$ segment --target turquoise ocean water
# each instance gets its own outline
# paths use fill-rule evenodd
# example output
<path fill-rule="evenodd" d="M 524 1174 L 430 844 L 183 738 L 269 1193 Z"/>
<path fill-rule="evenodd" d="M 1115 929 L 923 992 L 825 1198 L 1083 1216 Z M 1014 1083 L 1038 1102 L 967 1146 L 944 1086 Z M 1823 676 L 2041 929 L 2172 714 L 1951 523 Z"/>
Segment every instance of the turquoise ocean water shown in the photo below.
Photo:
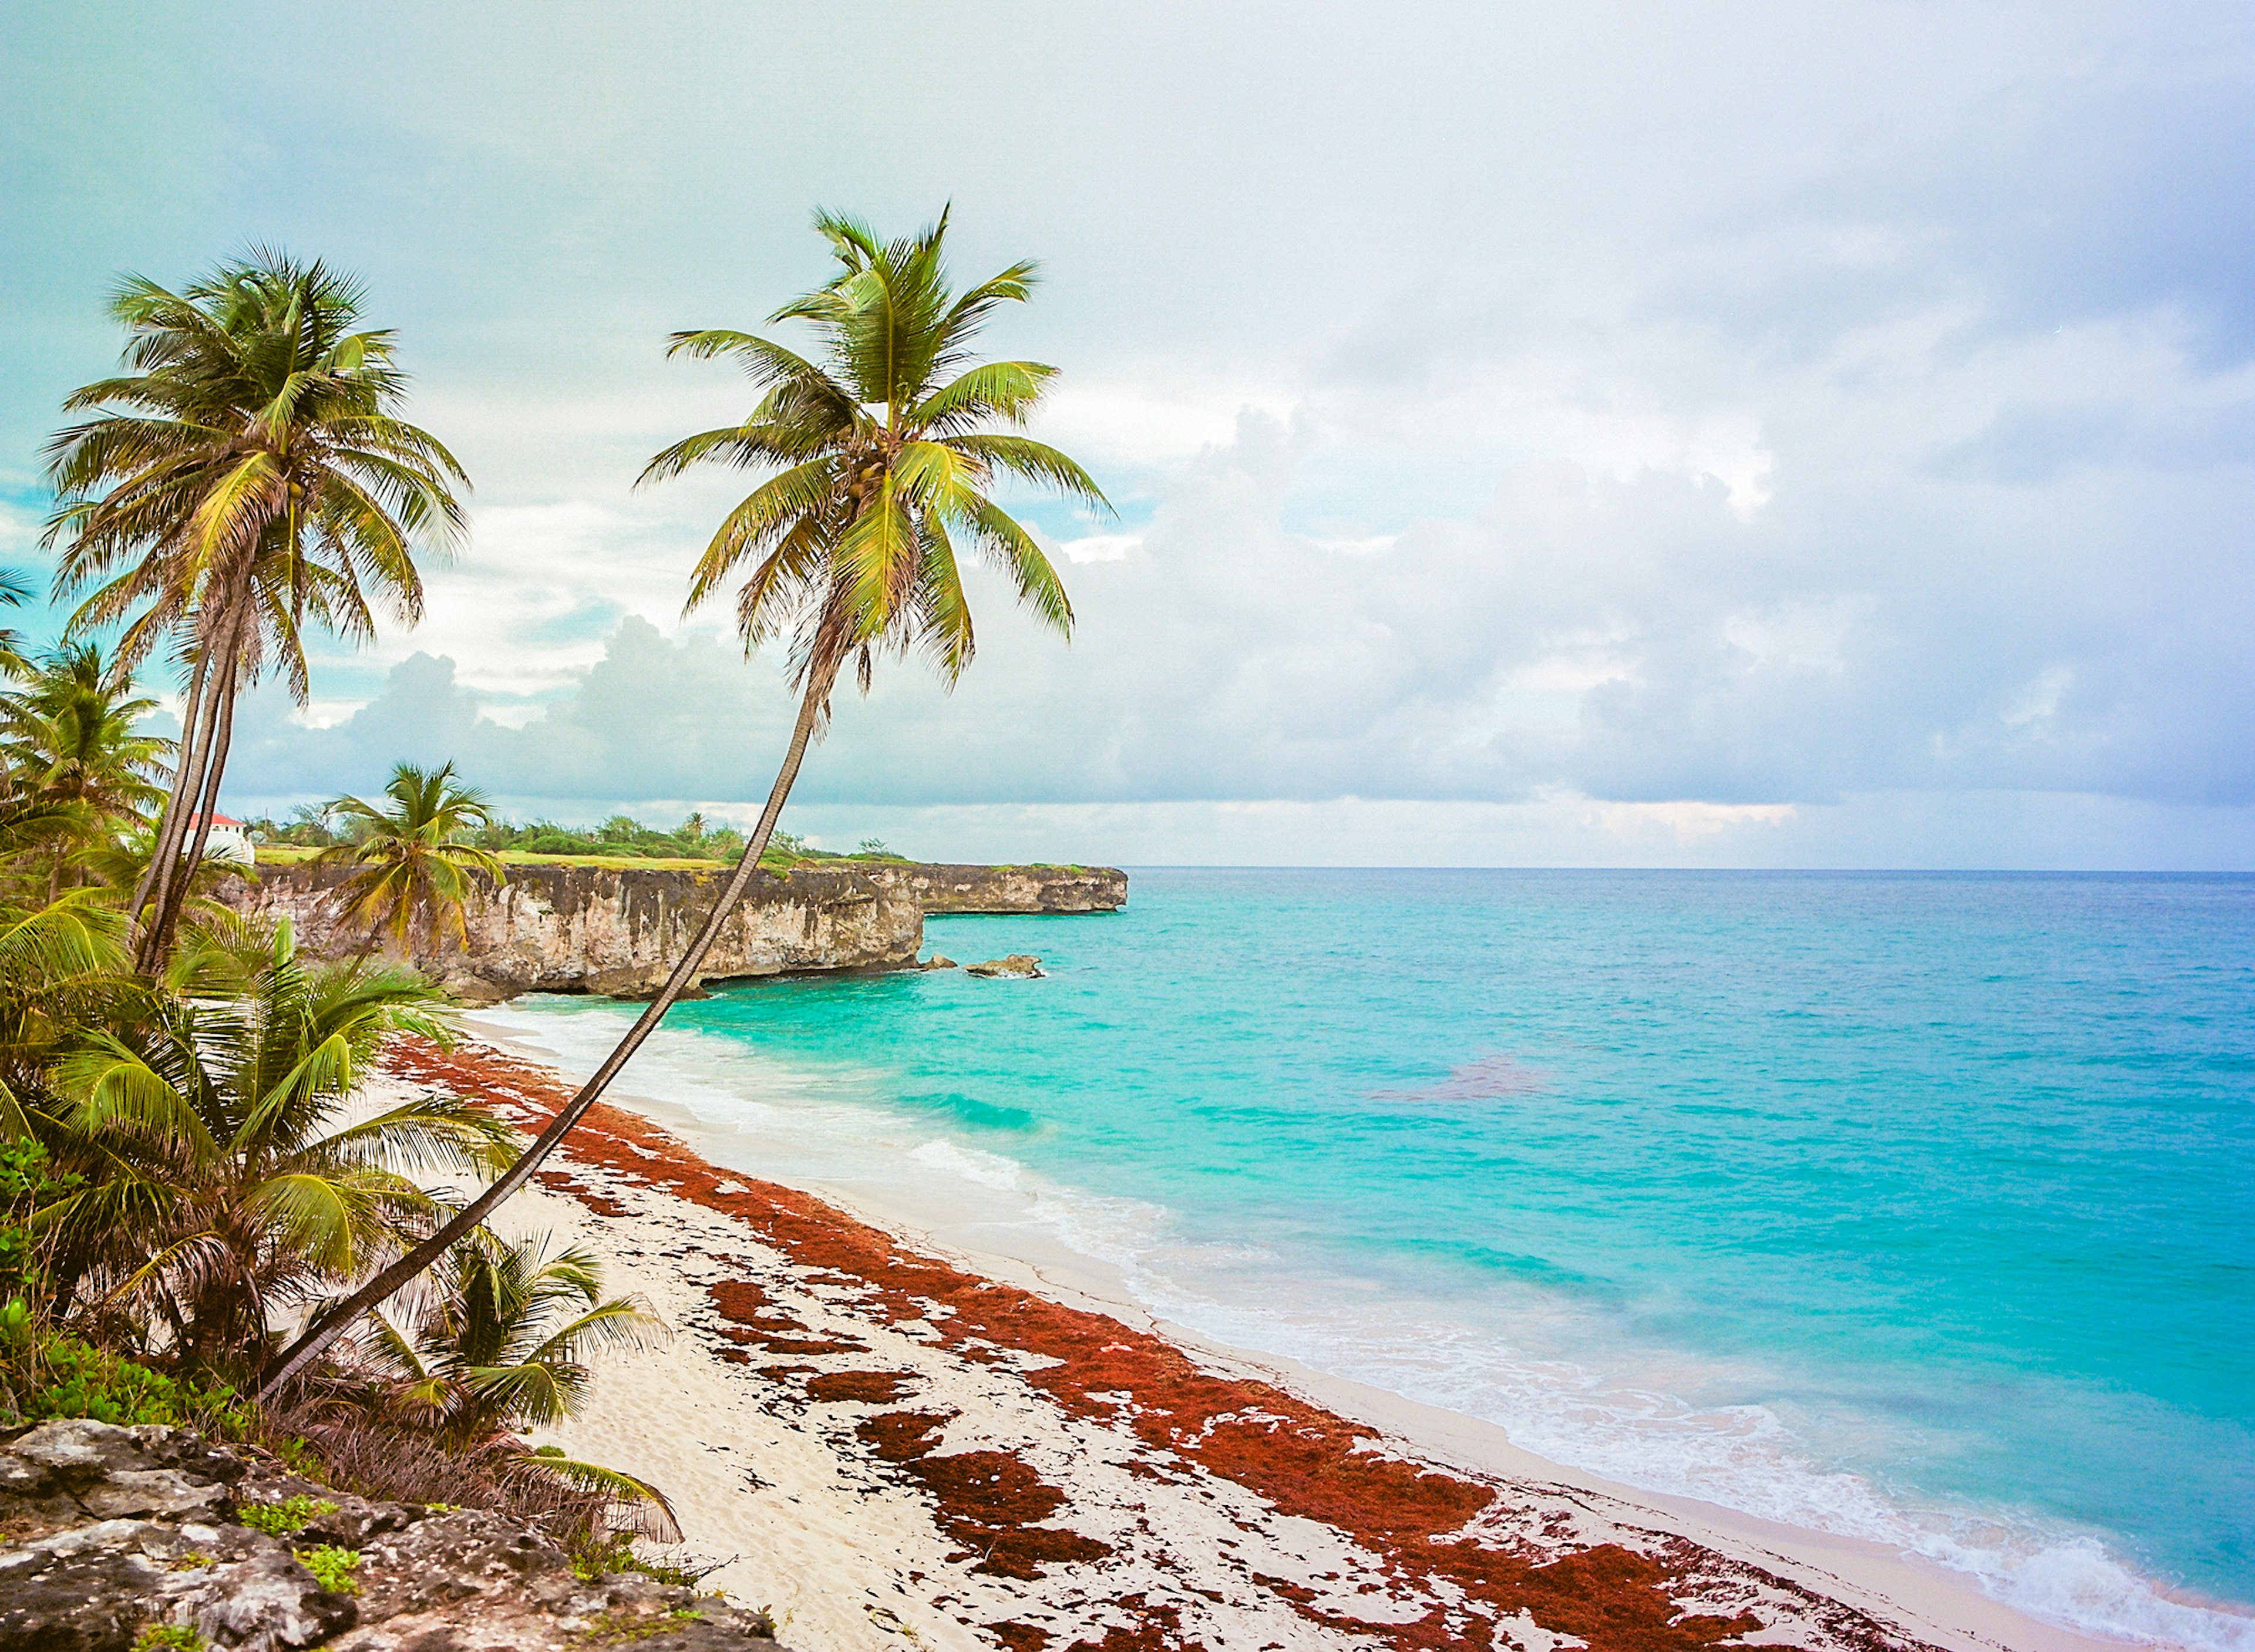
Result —
<path fill-rule="evenodd" d="M 959 972 L 747 984 L 682 1008 L 626 1083 L 749 1132 L 776 1174 L 909 1181 L 941 1205 L 1012 1195 L 1017 1220 L 1116 1268 L 1151 1307 L 1202 1332 L 1500 1423 L 1528 1449 L 1635 1484 L 1920 1550 L 2037 1614 L 2103 1633 L 2209 1648 L 2255 1648 L 2255 880 L 2244 877 L 1155 869 L 1135 874 L 1129 910 L 1110 917 L 932 919 L 928 944 L 960 960 L 1033 951 L 1052 974 L 1039 982 L 980 981 Z M 593 1000 L 544 999 L 502 1011 L 506 1024 L 584 1069 L 631 1011 Z"/>

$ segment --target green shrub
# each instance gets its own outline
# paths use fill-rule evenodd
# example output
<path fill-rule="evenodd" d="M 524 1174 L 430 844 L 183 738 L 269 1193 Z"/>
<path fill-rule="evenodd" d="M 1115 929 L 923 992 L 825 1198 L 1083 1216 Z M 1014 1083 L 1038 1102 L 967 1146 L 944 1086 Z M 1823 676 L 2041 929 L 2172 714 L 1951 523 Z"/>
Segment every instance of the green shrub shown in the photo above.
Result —
<path fill-rule="evenodd" d="M 35 1140 L 22 1138 L 0 1142 L 0 1299 L 23 1298 L 35 1311 L 47 1281 L 40 1246 L 29 1224 L 32 1212 L 81 1186 L 83 1178 L 74 1174 L 58 1177 L 49 1171 L 47 1149 Z"/>
<path fill-rule="evenodd" d="M 241 1421 L 229 1388 L 186 1383 L 49 1327 L 43 1310 L 47 1283 L 44 1255 L 29 1222 L 32 1211 L 79 1186 L 81 1177 L 51 1174 L 45 1149 L 34 1140 L 0 1141 L 0 1425 L 83 1416 L 114 1424 L 195 1424 L 238 1430 Z"/>
<path fill-rule="evenodd" d="M 142 1627 L 132 1644 L 132 1652 L 169 1652 L 172 1648 L 181 1652 L 200 1652 L 205 1644 L 200 1634 L 191 1627 L 151 1623 Z"/>
<path fill-rule="evenodd" d="M 666 1585 L 692 1588 L 699 1588 L 705 1578 L 728 1563 L 724 1560 L 703 1560 L 685 1554 L 670 1562 L 646 1559 L 633 1550 L 629 1534 L 612 1532 L 591 1538 L 573 1555 L 573 1571 L 584 1581 L 593 1581 L 607 1573 L 635 1573 Z"/>
<path fill-rule="evenodd" d="M 185 1382 L 66 1334 L 39 1330 L 27 1304 L 18 1297 L 0 1308 L 0 1410 L 19 1423 L 80 1416 L 121 1426 L 147 1424 L 200 1426 L 222 1434 L 240 1435 L 246 1423 L 246 1413 L 227 1385 Z"/>
<path fill-rule="evenodd" d="M 297 1494 L 279 1502 L 244 1505 L 236 1515 L 241 1524 L 279 1538 L 294 1535 L 315 1519 L 338 1511 L 335 1502 Z"/>
<path fill-rule="evenodd" d="M 661 1615 L 643 1616 L 615 1609 L 607 1610 L 589 1621 L 575 1639 L 575 1644 L 584 1647 L 608 1647 L 625 1646 L 679 1630 L 704 1620 L 702 1613 L 692 1607 L 683 1607 Z"/>
<path fill-rule="evenodd" d="M 312 1572 L 321 1589 L 330 1593 L 357 1594 L 358 1585 L 354 1574 L 362 1557 L 356 1550 L 333 1545 L 321 1545 L 310 1550 L 297 1551 L 296 1557 Z"/>

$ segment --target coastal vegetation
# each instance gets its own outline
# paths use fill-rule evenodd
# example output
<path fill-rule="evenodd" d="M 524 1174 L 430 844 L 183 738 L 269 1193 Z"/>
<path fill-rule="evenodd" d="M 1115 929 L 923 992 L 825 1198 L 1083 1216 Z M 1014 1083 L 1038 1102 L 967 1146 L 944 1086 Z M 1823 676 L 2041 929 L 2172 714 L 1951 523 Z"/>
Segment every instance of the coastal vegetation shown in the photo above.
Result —
<path fill-rule="evenodd" d="M 595 827 L 572 827 L 546 819 L 512 823 L 487 809 L 474 826 L 466 819 L 453 832 L 453 840 L 489 853 L 502 865 L 557 863 L 628 866 L 650 861 L 708 868 L 731 864 L 744 848 L 743 833 L 693 812 L 672 830 L 652 826 L 625 814 L 615 814 Z M 323 805 L 302 805 L 285 822 L 266 816 L 247 821 L 260 863 L 291 864 L 320 856 L 325 850 L 356 844 L 369 833 L 366 821 L 343 813 L 344 798 Z M 903 863 L 906 859 L 879 839 L 864 839 L 851 851 L 826 850 L 779 828 L 772 833 L 760 865 L 781 872 L 800 865 L 836 861 Z"/>
<path fill-rule="evenodd" d="M 657 1329 L 637 1303 L 604 1296 L 594 1257 L 473 1228 L 425 1287 L 367 1317 L 301 1382 L 263 1408 L 247 1400 L 284 1332 L 438 1226 L 473 1185 L 515 1157 L 516 1137 L 494 1114 L 444 1092 L 373 1105 L 366 1086 L 388 1040 L 405 1033 L 448 1043 L 447 1005 L 414 972 L 367 958 L 327 965 L 303 958 L 287 925 L 256 927 L 221 906 L 190 902 L 165 970 L 134 970 L 126 905 L 142 862 L 118 843 L 147 835 L 165 794 L 144 777 L 155 755 L 129 737 L 81 743 L 81 763 L 51 762 L 53 707 L 67 690 L 105 710 L 132 702 L 130 685 L 74 644 L 43 660 L 21 660 L 0 704 L 0 1424 L 76 1417 L 116 1424 L 188 1424 L 270 1447 L 296 1467 L 370 1494 L 477 1501 L 541 1519 L 562 1538 L 615 1558 L 621 1530 L 673 1535 L 661 1493 L 630 1475 L 533 1447 L 523 1431 L 558 1421 L 585 1399 L 587 1353 L 606 1342 L 643 1341 Z"/>
<path fill-rule="evenodd" d="M 464 471 L 433 436 L 406 421 L 392 334 L 361 326 L 362 287 L 329 268 L 259 250 L 176 292 L 133 277 L 112 304 L 128 335 L 123 372 L 76 390 L 48 451 L 55 598 L 74 603 L 61 645 L 35 658 L 11 629 L 0 640 L 0 1423 L 72 1415 L 121 1424 L 187 1424 L 263 1445 L 292 1466 L 372 1496 L 480 1501 L 535 1515 L 591 1556 L 616 1556 L 621 1531 L 675 1535 L 657 1487 L 528 1441 L 584 1402 L 592 1350 L 646 1342 L 662 1330 L 638 1303 L 606 1294 L 593 1255 L 497 1234 L 486 1220 L 580 1117 L 691 980 L 756 867 L 900 859 L 876 840 L 832 856 L 778 829 L 778 818 L 847 669 L 866 692 L 880 657 L 922 652 L 951 685 L 973 660 L 974 635 L 959 558 L 986 560 L 1043 625 L 1069 635 L 1072 612 L 1055 568 L 992 489 L 1008 478 L 1104 506 L 1096 485 L 1069 457 L 1018 433 L 1055 369 L 972 356 L 983 322 L 1033 290 L 1029 262 L 957 293 L 943 263 L 946 221 L 889 243 L 852 219 L 819 215 L 837 272 L 769 318 L 812 330 L 815 355 L 733 330 L 676 334 L 674 354 L 737 361 L 760 393 L 744 422 L 677 442 L 650 462 L 648 482 L 719 463 L 763 474 L 706 546 L 687 594 L 692 610 L 730 588 L 747 649 L 787 643 L 799 712 L 766 807 L 748 834 L 693 816 L 666 832 L 620 815 L 592 833 L 506 823 L 452 769 L 399 764 L 378 800 L 346 798 L 258 827 L 269 847 L 350 868 L 346 906 L 367 944 L 342 962 L 304 955 L 288 922 L 260 922 L 203 896 L 219 874 L 206 858 L 242 692 L 272 677 L 305 702 L 308 628 L 367 641 L 381 612 L 412 622 L 424 601 L 418 559 L 446 552 L 463 528 Z M 510 860 L 586 852 L 621 861 L 734 860 L 729 883 L 659 995 L 589 1086 L 527 1148 L 490 1112 L 440 1091 L 378 1103 L 369 1086 L 390 1039 L 450 1040 L 444 995 L 397 957 L 461 934 L 474 877 L 505 878 Z M 142 731 L 154 706 L 135 674 L 154 664 L 178 679 L 182 735 L 176 743 Z M 0 607 L 20 607 L 29 582 L 0 576 Z M 342 1585 L 354 1564 L 344 1550 L 321 1560 Z"/>
<path fill-rule="evenodd" d="M 532 1447 L 523 1431 L 562 1417 L 585 1397 L 584 1352 L 649 1322 L 637 1305 L 602 1296 L 595 1262 L 473 1227 L 453 1240 L 441 1276 L 391 1304 L 392 1320 L 360 1313 L 292 1388 L 250 1401 L 283 1337 L 446 1220 L 472 1188 L 516 1157 L 514 1134 L 491 1113 L 444 1093 L 377 1103 L 368 1085 L 388 1041 L 404 1033 L 448 1042 L 447 1004 L 423 976 L 378 959 L 321 963 L 301 956 L 288 924 L 256 924 L 203 895 L 220 874 L 203 854 L 226 768 L 235 698 L 270 674 L 304 698 L 307 627 L 366 638 L 381 608 L 411 620 L 422 601 L 415 557 L 459 528 L 460 470 L 432 438 L 396 417 L 403 386 L 387 334 L 357 328 L 359 286 L 322 267 L 260 253 L 174 294 L 136 278 L 115 302 L 130 334 L 126 375 L 81 388 L 50 449 L 57 597 L 83 595 L 59 646 L 41 653 L 0 629 L 0 1425 L 51 1418 L 194 1426 L 265 1446 L 302 1470 L 369 1493 L 477 1501 L 538 1518 L 564 1540 L 609 1554 L 619 1529 L 671 1530 L 660 1494 L 631 1476 Z M 401 770 L 381 806 L 341 799 L 371 935 L 446 925 L 464 875 L 494 858 L 460 836 L 490 822 L 450 772 Z M 181 678 L 183 741 L 155 736 L 135 670 L 160 661 Z M 450 1390 L 442 1427 L 397 1358 L 404 1345 Z M 31 582 L 12 569 L 0 576 L 0 607 L 21 608 Z M 469 1289 L 472 1278 L 524 1283 L 516 1297 Z"/>

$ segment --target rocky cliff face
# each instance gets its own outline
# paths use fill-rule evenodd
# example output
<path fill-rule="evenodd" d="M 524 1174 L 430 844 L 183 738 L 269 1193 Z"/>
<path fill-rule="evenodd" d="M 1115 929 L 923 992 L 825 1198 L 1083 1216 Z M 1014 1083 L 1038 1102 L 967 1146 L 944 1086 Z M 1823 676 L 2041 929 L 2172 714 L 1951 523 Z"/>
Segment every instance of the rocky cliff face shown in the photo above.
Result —
<path fill-rule="evenodd" d="M 1126 903 L 1128 875 L 1118 868 L 1070 866 L 988 866 L 924 863 L 874 865 L 871 875 L 904 891 L 926 914 L 1088 913 L 1117 910 Z"/>
<path fill-rule="evenodd" d="M 726 873 L 655 867 L 623 869 L 536 865 L 514 867 L 500 889 L 483 877 L 465 915 L 467 946 L 417 946 L 411 961 L 467 1002 L 494 1002 L 527 992 L 588 992 L 630 997 L 653 994 L 726 883 Z M 1085 913 L 1115 910 L 1126 902 L 1127 875 L 1113 868 L 847 862 L 801 866 L 786 875 L 759 872 L 706 960 L 700 979 L 708 982 L 798 972 L 879 970 L 915 967 L 924 913 Z M 302 947 L 317 957 L 349 957 L 365 945 L 365 931 L 341 923 L 340 889 L 350 870 L 306 864 L 259 867 L 256 877 L 228 881 L 221 896 L 246 914 L 290 920 Z"/>
<path fill-rule="evenodd" d="M 483 878 L 465 915 L 467 946 L 417 947 L 413 962 L 469 1002 L 490 1002 L 532 991 L 589 992 L 631 997 L 653 993 L 726 884 L 725 873 L 529 865 L 514 868 L 498 890 Z M 922 910 L 903 889 L 857 870 L 801 868 L 784 876 L 759 873 L 706 959 L 702 981 L 728 980 L 809 970 L 871 970 L 913 967 L 922 936 Z M 302 865 L 261 868 L 255 881 L 229 882 L 222 897 L 246 913 L 291 920 L 302 946 L 317 956 L 348 957 L 364 945 L 364 932 L 340 923 L 340 890 L 348 869 Z"/>
<path fill-rule="evenodd" d="M 342 1652 L 461 1652 L 474 1648 L 558 1652 L 631 1643 L 641 1652 L 752 1652 L 775 1645 L 765 1615 L 633 1574 L 578 1578 L 565 1551 L 539 1530 L 492 1512 L 368 1501 L 306 1481 L 254 1454 L 211 1445 L 187 1431 L 68 1419 L 0 1433 L 0 1652 L 128 1652 L 135 1647 L 193 1646 L 254 1652 L 323 1646 Z M 243 1523 L 245 1511 L 263 1511 L 256 1526 Z"/>

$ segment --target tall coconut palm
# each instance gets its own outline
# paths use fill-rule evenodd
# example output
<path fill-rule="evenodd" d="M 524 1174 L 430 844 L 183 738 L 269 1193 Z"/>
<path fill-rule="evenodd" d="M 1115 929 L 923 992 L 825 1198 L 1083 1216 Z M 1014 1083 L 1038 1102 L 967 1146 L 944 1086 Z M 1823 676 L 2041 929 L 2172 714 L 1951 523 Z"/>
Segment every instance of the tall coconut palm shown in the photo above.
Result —
<path fill-rule="evenodd" d="M 399 763 L 385 791 L 390 805 L 382 808 L 349 796 L 331 805 L 331 812 L 359 826 L 358 840 L 325 850 L 316 858 L 324 864 L 354 864 L 361 868 L 342 889 L 348 920 L 368 926 L 370 946 L 385 934 L 404 953 L 419 920 L 428 946 L 435 949 L 445 939 L 466 940 L 464 908 L 473 890 L 472 872 L 484 872 L 499 885 L 506 875 L 498 857 L 467 840 L 467 832 L 492 826 L 492 813 L 482 794 L 457 782 L 451 762 L 432 771 Z"/>
<path fill-rule="evenodd" d="M 424 600 L 417 552 L 448 547 L 462 528 L 463 469 L 435 438 L 397 417 L 407 380 L 394 361 L 394 334 L 358 327 L 365 292 L 358 282 L 325 267 L 259 250 L 174 293 L 138 276 L 123 284 L 111 311 L 129 334 L 125 374 L 82 386 L 64 407 L 96 415 L 60 431 L 48 446 L 48 476 L 59 500 L 46 540 L 60 546 L 58 595 L 94 588 L 73 616 L 74 631 L 123 622 L 120 655 L 129 668 L 165 644 L 186 675 L 179 756 L 152 857 L 131 908 L 143 924 L 137 962 L 153 971 L 169 949 L 189 870 L 201 856 L 223 778 L 237 694 L 275 671 L 303 705 L 309 686 L 300 639 L 310 623 L 359 642 L 374 634 L 374 602 L 412 623 Z"/>
<path fill-rule="evenodd" d="M 507 1127 L 458 1100 L 418 1097 L 367 1117 L 352 1117 L 358 1092 L 384 1037 L 393 1030 L 440 1031 L 429 1017 L 433 991 L 411 974 L 352 966 L 306 968 L 284 928 L 240 980 L 189 984 L 193 996 L 158 998 L 144 1021 L 92 1030 L 53 1067 L 53 1104 L 35 1110 L 30 1122 L 60 1165 L 84 1176 L 85 1185 L 43 1213 L 42 1226 L 53 1235 L 59 1277 L 85 1311 L 126 1310 L 134 1326 L 155 1326 L 164 1354 L 179 1365 L 235 1376 L 254 1374 L 265 1358 L 275 1311 L 319 1302 L 434 1226 L 439 1206 L 408 1172 L 423 1167 L 489 1175 L 511 1157 Z"/>
<path fill-rule="evenodd" d="M 690 984 L 759 863 L 810 745 L 825 724 L 837 678 L 850 661 L 865 692 L 879 655 L 923 650 L 951 687 L 972 661 L 974 637 L 957 546 L 995 566 L 1040 622 L 1069 637 L 1073 614 L 1058 575 L 1029 532 L 990 496 L 997 476 L 1016 478 L 1108 510 L 1102 492 L 1077 462 L 1021 433 L 1057 369 L 1031 361 L 976 362 L 972 345 L 996 308 L 1029 297 L 1036 266 L 1022 261 L 959 294 L 950 290 L 944 257 L 946 215 L 916 235 L 882 243 L 860 221 L 822 212 L 815 219 L 837 262 L 832 280 L 776 310 L 769 322 L 804 321 L 817 336 L 818 362 L 750 333 L 715 329 L 675 334 L 670 354 L 735 359 L 762 394 L 743 423 L 692 435 L 654 457 L 641 480 L 656 482 L 710 462 L 769 474 L 724 519 L 693 572 L 686 608 L 693 610 L 739 579 L 734 613 L 748 651 L 785 637 L 800 708 L 778 775 L 729 881 L 658 993 L 595 1072 L 506 1173 L 437 1234 L 370 1279 L 336 1316 L 313 1328 L 276 1363 L 267 1392 L 303 1369 L 348 1323 L 444 1255 L 446 1246 L 514 1192 L 596 1100 Z"/>

